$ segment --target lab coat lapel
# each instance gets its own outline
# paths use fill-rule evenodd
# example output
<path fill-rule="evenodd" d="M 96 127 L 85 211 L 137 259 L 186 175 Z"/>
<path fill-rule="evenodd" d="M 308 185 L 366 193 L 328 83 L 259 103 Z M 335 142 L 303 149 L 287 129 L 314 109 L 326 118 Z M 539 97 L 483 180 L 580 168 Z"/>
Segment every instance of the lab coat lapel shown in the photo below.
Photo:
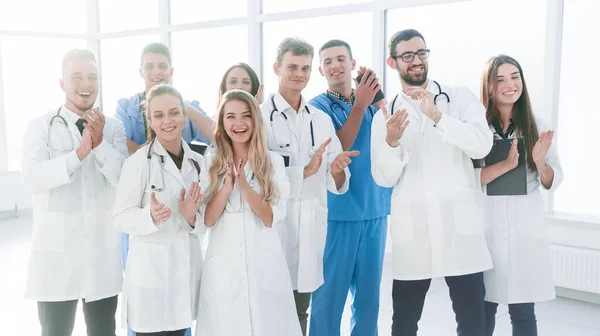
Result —
<path fill-rule="evenodd" d="M 415 126 L 410 126 L 411 127 L 418 127 L 422 135 L 427 121 L 423 118 L 427 118 L 420 110 L 416 110 L 411 103 L 408 102 L 408 99 L 412 99 L 401 92 L 398 95 L 396 102 L 396 104 L 392 107 L 394 112 L 392 113 L 398 113 L 395 111 L 400 111 L 405 109 L 408 114 L 408 119 L 410 120 L 411 124 L 415 123 Z"/>
<path fill-rule="evenodd" d="M 308 155 L 308 151 L 310 150 L 312 145 L 311 128 L 312 112 L 307 114 L 306 109 L 303 105 L 298 113 L 303 113 L 302 132 L 301 137 L 299 142 L 300 144 L 300 156 Z M 313 121 L 313 136 L 316 131 L 316 126 Z M 315 147 L 317 144 L 315 141 Z M 316 136 L 315 139 L 316 142 Z"/>
<path fill-rule="evenodd" d="M 185 182 L 188 176 L 194 174 L 195 178 L 190 179 L 190 181 L 198 181 L 198 176 L 199 174 L 196 168 L 192 162 L 193 159 L 191 151 L 192 151 L 188 144 L 183 140 L 182 145 L 184 154 L 184 158 L 182 163 L 181 174 L 180 174 Z"/>
<path fill-rule="evenodd" d="M 75 148 L 78 148 L 81 143 L 82 137 L 77 127 L 68 114 L 68 110 L 63 106 L 60 113 L 61 115 L 66 121 L 72 137 Z"/>

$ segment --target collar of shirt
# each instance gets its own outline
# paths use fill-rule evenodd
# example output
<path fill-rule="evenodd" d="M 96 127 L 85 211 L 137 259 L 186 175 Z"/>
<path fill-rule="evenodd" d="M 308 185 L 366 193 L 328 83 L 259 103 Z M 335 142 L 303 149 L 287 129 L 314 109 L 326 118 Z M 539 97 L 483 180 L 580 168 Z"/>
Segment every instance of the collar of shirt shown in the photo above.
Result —
<path fill-rule="evenodd" d="M 83 117 L 74 112 L 70 110 L 65 106 L 63 104 L 63 109 L 65 112 L 66 117 L 74 124 L 76 124 L 77 120 Z"/>
<path fill-rule="evenodd" d="M 499 120 L 497 118 L 492 121 L 492 125 L 494 133 L 504 139 L 507 139 L 512 136 L 515 132 L 516 128 L 512 118 L 510 118 L 510 123 L 507 129 L 506 133 L 504 133 Z"/>
<path fill-rule="evenodd" d="M 350 106 L 352 108 L 354 104 L 356 99 L 356 97 L 353 89 L 352 92 L 349 98 L 345 98 L 342 94 L 338 93 L 339 92 L 332 91 L 328 89 L 327 92 L 328 95 L 334 98 L 344 102 Z"/>
<path fill-rule="evenodd" d="M 171 158 L 175 164 L 177 168 L 181 170 L 182 164 L 185 154 L 184 150 L 182 147 L 180 155 L 178 156 L 165 149 L 165 150 Z"/>
<path fill-rule="evenodd" d="M 288 119 L 295 127 L 295 129 L 298 134 L 302 134 L 302 128 L 304 117 L 306 113 L 307 107 L 307 102 L 302 95 L 301 98 L 300 106 L 298 111 L 294 110 L 281 94 L 277 92 L 274 97 L 274 101 L 277 108 L 280 113 L 285 113 Z"/>

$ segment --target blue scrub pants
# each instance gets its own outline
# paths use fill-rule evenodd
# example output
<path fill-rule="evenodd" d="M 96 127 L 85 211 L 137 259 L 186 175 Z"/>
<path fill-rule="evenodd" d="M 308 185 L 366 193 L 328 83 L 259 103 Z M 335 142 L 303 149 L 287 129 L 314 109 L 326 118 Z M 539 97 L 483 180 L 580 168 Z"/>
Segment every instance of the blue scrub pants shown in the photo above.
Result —
<path fill-rule="evenodd" d="M 312 294 L 312 304 L 309 331 L 309 336 L 339 336 L 342 316 L 349 289 L 353 295 L 351 329 L 350 336 L 378 336 L 378 319 L 380 295 L 380 287 L 387 232 L 387 216 L 371 220 L 343 222 L 344 221 L 328 221 L 328 229 L 324 257 L 324 284 Z"/>
<path fill-rule="evenodd" d="M 122 267 L 124 271 L 125 269 L 129 246 L 129 235 L 125 233 L 122 233 L 121 245 L 122 247 Z M 128 336 L 135 336 L 135 334 L 128 326 Z M 191 327 L 186 330 L 185 336 L 191 336 Z"/>

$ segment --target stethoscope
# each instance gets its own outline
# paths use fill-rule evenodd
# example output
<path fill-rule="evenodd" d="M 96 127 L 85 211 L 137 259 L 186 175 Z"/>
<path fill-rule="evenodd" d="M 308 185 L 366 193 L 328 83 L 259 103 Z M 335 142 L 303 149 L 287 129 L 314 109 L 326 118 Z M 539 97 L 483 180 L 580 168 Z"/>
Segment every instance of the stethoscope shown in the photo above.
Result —
<path fill-rule="evenodd" d="M 273 135 L 275 141 L 281 149 L 286 148 L 290 146 L 289 141 L 287 144 L 281 145 L 277 139 L 275 135 L 276 132 L 273 128 L 273 115 L 276 111 L 281 114 L 287 122 L 288 119 L 285 113 L 279 112 L 275 104 L 274 99 L 274 95 L 271 95 L 271 100 L 273 108 L 270 114 L 270 122 Z M 310 125 L 311 142 L 312 146 L 309 150 L 309 157 L 313 157 L 316 151 L 315 148 L 315 142 L 313 124 L 312 116 L 308 107 L 308 105 L 305 105 L 305 109 L 307 113 L 311 116 Z"/>
<path fill-rule="evenodd" d="M 152 192 L 153 191 L 160 192 L 164 191 L 165 184 L 164 175 L 164 156 L 162 155 L 156 154 L 159 156 L 161 164 L 161 181 L 162 187 L 158 187 L 152 183 L 151 187 Z M 153 146 L 155 141 L 157 141 L 155 137 L 150 143 L 148 147 L 147 156 L 148 161 L 149 165 L 149 169 L 151 167 L 150 162 L 151 164 L 152 150 Z M 190 158 L 190 160 L 196 169 L 198 173 L 199 175 L 200 173 L 200 167 L 197 161 L 193 159 Z M 150 175 L 149 173 L 149 177 L 150 179 Z"/>
<path fill-rule="evenodd" d="M 48 132 L 47 130 L 48 145 L 51 151 L 52 151 L 52 146 L 50 133 L 54 122 L 57 117 L 65 126 L 65 127 L 69 133 L 69 138 L 71 142 L 71 149 L 69 150 L 73 150 L 75 145 L 68 126 L 66 119 L 60 115 L 61 109 L 62 111 L 62 105 L 57 111 L 56 113 L 51 119 L 49 123 Z"/>
<path fill-rule="evenodd" d="M 341 128 L 344 124 L 340 121 L 335 112 L 334 105 L 336 105 L 342 112 L 345 118 L 346 121 L 348 117 L 348 116 L 345 109 L 333 98 L 328 94 L 326 94 L 326 95 L 330 101 L 330 109 L 332 112 L 332 114 L 338 124 L 339 124 Z M 374 111 L 373 113 L 372 109 L 370 113 L 372 118 L 374 117 Z M 368 107 L 367 110 L 369 109 Z"/>
<path fill-rule="evenodd" d="M 437 107 L 437 99 L 441 96 L 445 96 L 446 99 L 448 104 L 450 104 L 450 99 L 447 93 L 443 91 L 442 90 L 440 84 L 436 81 L 434 79 L 433 83 L 437 86 L 438 90 L 438 94 L 435 95 L 433 101 L 435 106 L 436 105 Z M 392 102 L 391 109 L 391 114 L 395 113 L 394 112 L 395 103 L 399 95 L 397 94 L 393 100 Z"/>

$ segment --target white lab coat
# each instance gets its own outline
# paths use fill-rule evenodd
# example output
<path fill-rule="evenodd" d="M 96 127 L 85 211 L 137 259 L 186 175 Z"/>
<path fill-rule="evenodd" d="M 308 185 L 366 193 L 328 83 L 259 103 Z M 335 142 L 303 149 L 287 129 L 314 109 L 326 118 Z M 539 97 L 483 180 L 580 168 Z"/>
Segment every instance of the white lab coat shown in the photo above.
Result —
<path fill-rule="evenodd" d="M 287 203 L 287 214 L 285 220 L 278 227 L 294 289 L 302 293 L 312 293 L 324 283 L 323 270 L 323 258 L 327 232 L 327 190 L 335 194 L 344 194 L 348 189 L 350 174 L 349 168 L 345 169 L 346 179 L 338 191 L 330 171 L 330 165 L 343 150 L 330 117 L 322 111 L 306 102 L 303 97 L 298 113 L 292 108 L 279 93 L 275 93 L 274 100 L 279 112 L 285 113 L 288 118 L 283 118 L 280 113 L 273 113 L 273 122 L 269 122 L 273 106 L 270 98 L 260 106 L 268 138 L 268 145 L 270 150 L 290 157 L 290 165 L 285 169 L 290 182 L 290 197 Z M 319 171 L 305 180 L 303 176 L 304 167 L 310 162 L 309 152 L 312 145 L 310 129 L 310 119 L 312 118 L 315 144 L 316 149 L 328 138 L 333 139 L 327 147 Z M 285 143 L 290 145 L 283 148 L 279 147 Z M 305 111 L 308 104 L 309 114 Z"/>
<path fill-rule="evenodd" d="M 450 96 L 451 104 L 442 96 L 437 99 L 437 108 L 443 114 L 437 125 L 420 111 L 419 104 L 400 92 L 393 110 L 407 109 L 410 122 L 397 148 L 391 148 L 386 141 L 386 126 L 382 111 L 376 114 L 372 126 L 372 174 L 377 184 L 384 187 L 393 187 L 390 223 L 392 242 L 394 280 L 413 280 L 470 274 L 490 269 L 492 265 L 483 231 L 483 196 L 474 175 L 472 159 L 485 157 L 491 149 L 493 137 L 486 121 L 484 108 L 471 91 L 463 87 L 441 85 L 442 90 Z M 427 90 L 438 95 L 437 88 L 431 80 Z M 387 105 L 388 111 L 392 111 L 392 101 Z"/>
<path fill-rule="evenodd" d="M 283 335 L 300 336 L 301 332 L 295 306 L 291 283 L 282 247 L 276 228 L 285 216 L 286 208 L 286 200 L 289 194 L 289 182 L 285 174 L 283 160 L 277 154 L 269 153 L 274 170 L 273 182 L 279 191 L 279 199 L 271 203 L 273 214 L 273 224 L 271 228 L 266 226 L 235 187 L 220 218 L 211 229 L 211 236 L 207 251 L 202 280 L 199 312 L 196 325 L 196 336 L 279 336 Z M 213 155 L 209 154 L 206 158 L 206 167 L 202 170 L 200 178 L 202 190 L 207 190 L 210 183 L 209 169 Z M 248 164 L 244 169 L 246 180 L 251 181 L 252 172 Z M 260 194 L 258 182 L 254 179 L 253 188 Z M 207 209 L 204 203 L 201 207 L 202 214 Z"/>
<path fill-rule="evenodd" d="M 200 241 L 205 229 L 201 215 L 197 213 L 195 229 L 191 228 L 185 219 L 180 215 L 178 202 L 181 190 L 185 189 L 187 194 L 192 183 L 199 181 L 199 173 L 191 160 L 197 161 L 199 167 L 203 167 L 203 158 L 195 152 L 182 140 L 184 155 L 181 171 L 176 166 L 163 146 L 156 140 L 151 150 L 151 160 L 147 159 L 148 145 L 142 147 L 126 160 L 117 191 L 114 212 L 114 225 L 122 231 L 130 235 L 130 246 L 126 265 L 122 304 L 122 324 L 137 332 L 154 332 L 184 329 L 190 327 L 196 315 L 203 259 L 201 254 Z M 153 192 L 152 185 L 165 190 L 154 193 L 158 201 L 171 209 L 171 217 L 163 223 L 154 224 L 150 214 L 150 196 Z M 164 171 L 161 167 L 161 156 L 164 157 Z"/>
<path fill-rule="evenodd" d="M 50 120 L 57 114 L 55 110 L 32 120 L 25 131 L 22 161 L 22 170 L 25 181 L 33 195 L 33 226 L 31 251 L 25 297 L 38 301 L 62 301 L 84 299 L 89 302 L 114 296 L 121 292 L 122 272 L 120 264 L 120 233 L 113 228 L 110 214 L 114 201 L 114 192 L 127 151 L 123 126 L 118 120 L 106 116 L 102 141 L 83 161 L 79 161 L 75 152 L 81 142 L 81 135 L 75 124 L 78 116 L 63 106 L 59 113 L 68 124 L 55 117 L 49 133 Z"/>
<path fill-rule="evenodd" d="M 527 195 L 515 196 L 486 196 L 486 216 L 484 226 L 488 245 L 492 258 L 494 268 L 483 273 L 486 289 L 486 301 L 507 304 L 546 301 L 555 299 L 555 290 L 550 258 L 545 208 L 540 188 L 544 188 L 540 181 L 538 172 L 527 171 Z M 555 190 L 561 183 L 563 179 L 562 169 L 559 160 L 555 142 L 553 142 L 546 156 L 546 162 L 554 169 L 554 178 L 550 191 Z M 540 134 L 549 129 L 543 120 L 536 118 L 536 123 Z M 481 169 L 476 169 L 476 175 L 480 182 Z M 483 191 L 487 192 L 484 185 Z"/>

